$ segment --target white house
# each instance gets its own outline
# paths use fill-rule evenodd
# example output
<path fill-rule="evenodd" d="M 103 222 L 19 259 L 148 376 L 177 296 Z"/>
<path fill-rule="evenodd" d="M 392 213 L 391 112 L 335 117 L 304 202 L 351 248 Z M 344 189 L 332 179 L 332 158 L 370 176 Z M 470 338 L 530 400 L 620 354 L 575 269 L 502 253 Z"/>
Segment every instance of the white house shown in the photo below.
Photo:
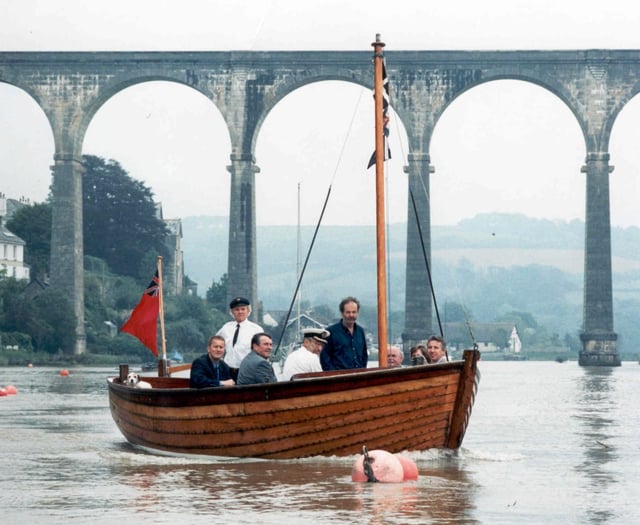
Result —
<path fill-rule="evenodd" d="M 25 242 L 6 228 L 5 224 L 7 217 L 7 200 L 3 194 L 0 194 L 0 270 L 4 270 L 7 276 L 22 280 L 29 280 L 30 274 L 30 270 L 28 266 L 24 264 L 24 252 Z"/>

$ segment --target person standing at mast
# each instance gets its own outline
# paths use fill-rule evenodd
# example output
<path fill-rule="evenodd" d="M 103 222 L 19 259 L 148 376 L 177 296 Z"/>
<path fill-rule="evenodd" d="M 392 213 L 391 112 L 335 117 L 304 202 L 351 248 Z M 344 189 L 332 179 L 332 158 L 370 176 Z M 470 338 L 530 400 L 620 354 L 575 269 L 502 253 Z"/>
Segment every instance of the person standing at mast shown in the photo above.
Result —
<path fill-rule="evenodd" d="M 334 370 L 343 369 L 366 368 L 368 360 L 367 344 L 364 329 L 356 323 L 359 314 L 360 302 L 354 297 L 345 297 L 340 303 L 339 307 L 342 317 L 341 321 L 328 327 L 329 334 L 326 345 L 320 354 L 320 360 L 323 370 Z"/>

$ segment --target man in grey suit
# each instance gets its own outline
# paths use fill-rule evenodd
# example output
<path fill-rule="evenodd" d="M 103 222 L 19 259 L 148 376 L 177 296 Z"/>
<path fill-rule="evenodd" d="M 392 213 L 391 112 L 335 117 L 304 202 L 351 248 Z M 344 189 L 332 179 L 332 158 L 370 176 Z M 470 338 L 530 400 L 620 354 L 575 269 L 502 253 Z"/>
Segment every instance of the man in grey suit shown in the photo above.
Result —
<path fill-rule="evenodd" d="M 241 362 L 238 374 L 237 384 L 241 385 L 278 382 L 269 359 L 272 351 L 272 339 L 270 335 L 263 332 L 253 335 L 251 342 L 251 351 Z"/>

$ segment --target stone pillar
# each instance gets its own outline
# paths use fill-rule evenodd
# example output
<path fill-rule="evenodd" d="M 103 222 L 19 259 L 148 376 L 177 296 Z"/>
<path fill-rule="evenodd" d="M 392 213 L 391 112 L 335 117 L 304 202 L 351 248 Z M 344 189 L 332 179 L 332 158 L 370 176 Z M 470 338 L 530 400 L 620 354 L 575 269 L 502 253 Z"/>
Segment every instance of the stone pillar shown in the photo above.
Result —
<path fill-rule="evenodd" d="M 609 186 L 609 174 L 613 171 L 613 167 L 609 166 L 609 153 L 588 153 L 582 172 L 586 174 L 585 249 L 583 328 L 581 335 L 582 347 L 579 357 L 579 364 L 583 366 L 620 366 L 620 362 L 616 345 L 617 335 L 613 330 L 612 274 L 611 259 L 611 240 Z"/>
<path fill-rule="evenodd" d="M 431 271 L 431 252 L 429 184 L 430 173 L 434 171 L 430 164 L 430 158 L 428 154 L 409 154 L 405 171 L 408 175 L 409 194 L 408 201 L 406 260 L 405 329 L 402 335 L 405 353 L 409 347 L 427 339 L 432 333 L 432 294 L 430 282 L 424 255 L 425 254 Z"/>
<path fill-rule="evenodd" d="M 76 333 L 74 354 L 79 355 L 86 351 L 86 336 L 84 324 L 84 287 L 83 242 L 82 193 L 82 175 L 84 171 L 81 160 L 71 155 L 60 155 L 56 154 L 54 158 L 52 189 L 52 228 L 50 269 L 51 275 L 51 285 L 66 291 L 72 303 L 76 318 Z"/>
<path fill-rule="evenodd" d="M 229 226 L 228 277 L 227 301 L 237 296 L 245 297 L 250 300 L 252 307 L 251 318 L 256 322 L 258 312 L 257 279 L 256 223 L 255 202 L 255 175 L 259 170 L 252 155 L 241 155 L 231 154 L 231 160 L 232 164 L 226 168 L 231 174 Z"/>

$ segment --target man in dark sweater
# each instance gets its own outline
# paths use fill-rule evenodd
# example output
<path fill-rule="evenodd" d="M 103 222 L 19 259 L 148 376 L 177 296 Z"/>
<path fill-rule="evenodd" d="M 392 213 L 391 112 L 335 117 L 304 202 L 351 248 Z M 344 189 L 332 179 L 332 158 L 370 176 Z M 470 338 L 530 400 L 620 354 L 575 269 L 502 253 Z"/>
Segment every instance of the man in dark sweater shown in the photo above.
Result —
<path fill-rule="evenodd" d="M 333 370 L 363 368 L 367 368 L 368 354 L 365 333 L 362 327 L 356 323 L 359 314 L 360 302 L 354 297 L 347 297 L 340 302 L 339 308 L 342 316 L 341 321 L 326 328 L 330 333 L 325 346 L 320 355 L 320 359 L 323 370 Z"/>

